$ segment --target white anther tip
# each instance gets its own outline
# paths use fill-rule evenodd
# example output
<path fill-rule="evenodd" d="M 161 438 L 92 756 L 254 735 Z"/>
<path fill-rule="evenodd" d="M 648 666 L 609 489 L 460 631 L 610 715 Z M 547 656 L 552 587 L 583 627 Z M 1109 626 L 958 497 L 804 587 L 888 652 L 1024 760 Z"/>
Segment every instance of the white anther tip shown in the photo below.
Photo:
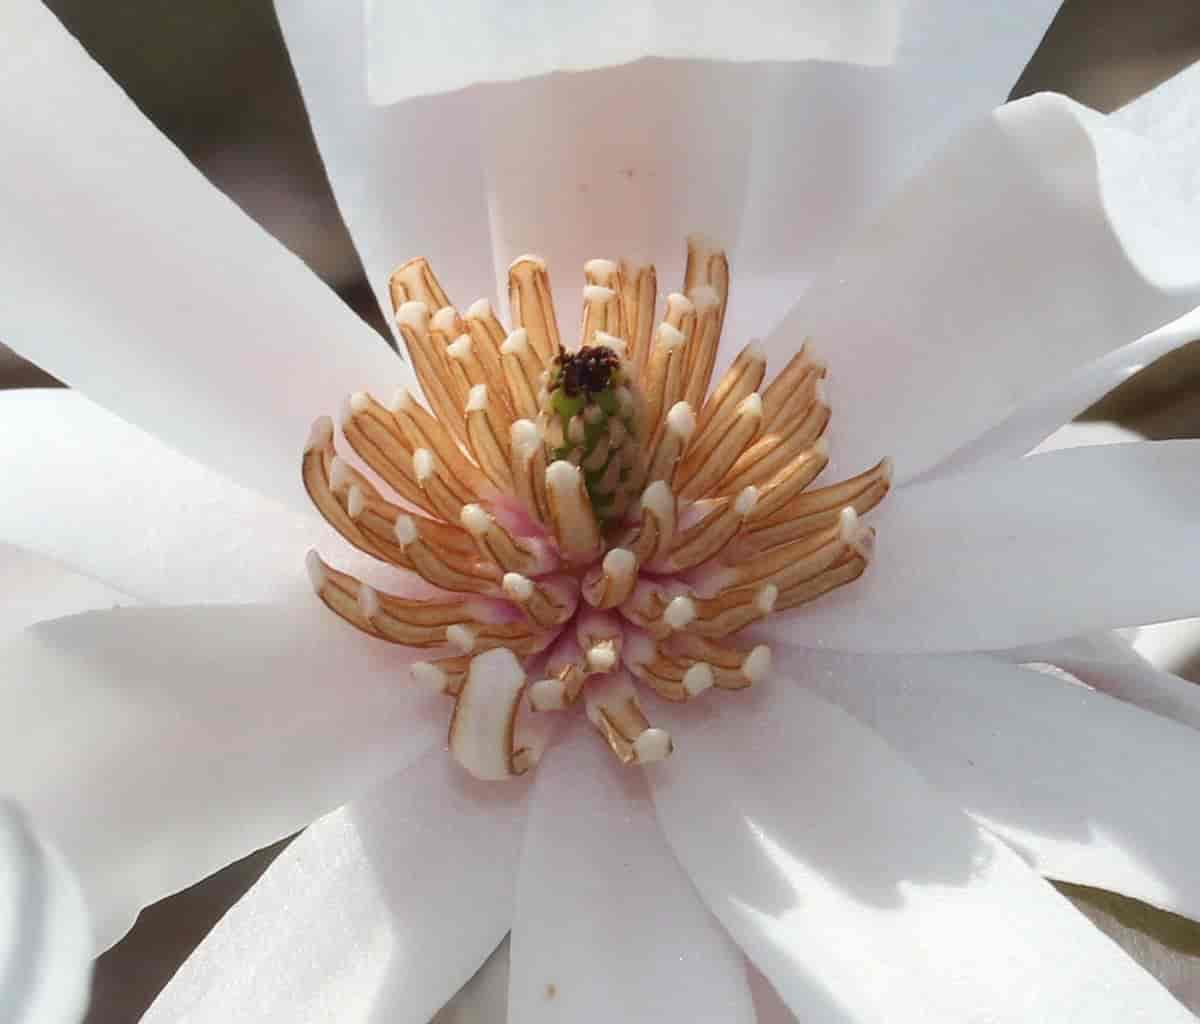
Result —
<path fill-rule="evenodd" d="M 532 708 L 537 711 L 563 710 L 566 706 L 565 686 L 561 680 L 550 678 L 540 680 L 532 684 L 529 691 L 529 701 Z"/>
<path fill-rule="evenodd" d="M 446 347 L 446 352 L 449 357 L 457 361 L 465 360 L 470 357 L 472 349 L 472 340 L 469 334 L 462 334 Z"/>
<path fill-rule="evenodd" d="M 655 482 L 646 488 L 642 495 L 641 502 L 644 510 L 648 510 L 661 521 L 667 521 L 673 516 L 675 499 L 669 485 L 663 479 Z"/>
<path fill-rule="evenodd" d="M 735 502 L 735 511 L 739 516 L 746 517 L 752 513 L 756 505 L 759 495 L 757 487 L 751 485 L 744 488 L 739 494 Z"/>
<path fill-rule="evenodd" d="M 318 553 L 314 550 L 309 550 L 305 557 L 305 567 L 311 586 L 316 593 L 320 594 L 327 581 L 327 575 L 325 567 Z"/>
<path fill-rule="evenodd" d="M 889 456 L 881 460 L 879 471 L 879 476 L 881 481 L 890 485 L 892 481 L 894 473 L 894 460 Z"/>
<path fill-rule="evenodd" d="M 695 603 L 691 598 L 684 595 L 680 595 L 672 599 L 667 605 L 663 612 L 663 620 L 672 629 L 679 630 L 684 628 L 695 619 L 697 613 Z"/>
<path fill-rule="evenodd" d="M 644 764 L 653 763 L 664 759 L 672 753 L 673 745 L 670 735 L 663 729 L 653 727 L 645 730 L 636 738 L 633 744 L 633 749 L 637 762 Z"/>
<path fill-rule="evenodd" d="M 526 602 L 534 595 L 534 584 L 532 580 L 522 574 L 514 572 L 506 572 L 502 579 L 502 587 L 506 594 L 519 602 Z"/>
<path fill-rule="evenodd" d="M 415 402 L 415 399 L 407 389 L 399 388 L 395 393 L 389 406 L 390 411 L 394 413 L 406 412 L 410 410 Z"/>
<path fill-rule="evenodd" d="M 547 486 L 557 490 L 564 490 L 578 485 L 581 478 L 581 471 L 577 466 L 566 460 L 556 460 L 547 467 L 545 479 Z"/>
<path fill-rule="evenodd" d="M 619 358 L 625 358 L 627 351 L 627 346 L 625 341 L 619 337 L 606 332 L 597 330 L 594 334 L 593 342 L 597 345 L 608 348 L 616 353 Z"/>
<path fill-rule="evenodd" d="M 603 571 L 610 577 L 619 579 L 626 578 L 636 572 L 637 566 L 637 558 L 631 550 L 624 548 L 611 548 L 604 557 L 602 565 Z"/>
<path fill-rule="evenodd" d="M 534 421 L 527 419 L 521 419 L 513 422 L 510 431 L 510 435 L 512 446 L 520 455 L 525 456 L 531 455 L 542 442 L 541 432 Z"/>
<path fill-rule="evenodd" d="M 666 302 L 669 315 L 673 312 L 681 316 L 695 312 L 695 307 L 692 301 L 686 296 L 678 292 L 668 294 Z"/>
<path fill-rule="evenodd" d="M 769 674 L 773 661 L 772 650 L 766 645 L 758 645 L 751 650 L 741 665 L 742 674 L 752 683 L 758 683 Z"/>
<path fill-rule="evenodd" d="M 485 298 L 480 298 L 474 302 L 467 308 L 466 317 L 473 320 L 483 320 L 490 319 L 492 315 L 492 308 L 490 302 Z"/>
<path fill-rule="evenodd" d="M 754 339 L 744 349 L 745 356 L 752 361 L 764 363 L 767 361 L 767 357 L 766 352 L 760 340 Z"/>
<path fill-rule="evenodd" d="M 612 289 L 598 285 L 586 285 L 583 289 L 583 294 L 585 301 L 592 302 L 608 302 L 615 298 L 615 293 Z"/>
<path fill-rule="evenodd" d="M 469 627 L 462 624 L 454 624 L 446 628 L 446 638 L 448 643 L 465 654 L 473 650 L 476 640 L 476 633 Z"/>
<path fill-rule="evenodd" d="M 333 434 L 333 422 L 330 416 L 322 416 L 313 421 L 304 449 L 306 454 L 317 449 L 322 448 L 332 440 Z"/>
<path fill-rule="evenodd" d="M 657 345 L 667 350 L 672 350 L 683 344 L 685 340 L 685 335 L 671 324 L 665 322 L 660 324 L 656 330 L 655 336 Z"/>
<path fill-rule="evenodd" d="M 419 661 L 413 663 L 410 667 L 410 675 L 414 683 L 421 689 L 430 693 L 441 693 L 445 692 L 446 679 L 445 674 L 439 667 L 429 662 Z"/>
<path fill-rule="evenodd" d="M 528 253 L 517 257 L 509 266 L 510 272 L 522 265 L 527 264 L 534 266 L 536 269 L 544 271 L 546 268 L 546 261 L 541 257 L 535 254 Z"/>
<path fill-rule="evenodd" d="M 419 483 L 423 483 L 435 474 L 436 464 L 432 453 L 429 449 L 420 448 L 413 452 L 413 469 Z"/>
<path fill-rule="evenodd" d="M 749 416 L 757 418 L 761 417 L 763 412 L 762 398 L 759 392 L 753 392 L 742 399 L 737 408 L 735 413 L 739 416 Z"/>
<path fill-rule="evenodd" d="M 720 305 L 720 297 L 718 293 L 711 285 L 699 285 L 690 291 L 688 297 L 698 312 L 704 312 Z"/>
<path fill-rule="evenodd" d="M 756 594 L 754 599 L 755 605 L 759 612 L 765 615 L 773 611 L 779 592 L 778 587 L 774 584 L 765 584 Z"/>
<path fill-rule="evenodd" d="M 355 484 L 350 487 L 347 497 L 347 511 L 351 519 L 357 520 L 361 515 L 365 506 L 365 496 L 361 487 Z"/>
<path fill-rule="evenodd" d="M 369 620 L 375 617 L 380 612 L 380 601 L 378 593 L 367 584 L 360 584 L 357 600 L 359 611 Z"/>
<path fill-rule="evenodd" d="M 816 403 L 825 406 L 829 405 L 828 385 L 825 379 L 819 377 L 814 384 L 814 395 Z"/>
<path fill-rule="evenodd" d="M 462 526 L 474 535 L 480 535 L 486 533 L 491 527 L 491 518 L 485 509 L 479 504 L 472 503 L 462 506 L 460 513 L 460 521 Z"/>
<path fill-rule="evenodd" d="M 338 414 L 338 425 L 344 430 L 352 423 L 354 412 L 350 396 L 346 396 L 342 401 L 339 407 Z"/>
<path fill-rule="evenodd" d="M 434 313 L 430 321 L 431 330 L 444 334 L 449 334 L 454 330 L 458 317 L 458 311 L 452 306 L 444 306 Z"/>
<path fill-rule="evenodd" d="M 595 258 L 587 261 L 584 265 L 585 274 L 593 277 L 602 278 L 612 277 L 617 271 L 617 264 L 611 260 L 600 258 Z"/>
<path fill-rule="evenodd" d="M 667 426 L 670 431 L 682 440 L 688 441 L 695 429 L 696 422 L 694 413 L 689 403 L 684 400 L 673 404 L 667 415 Z"/>
<path fill-rule="evenodd" d="M 589 666 L 595 673 L 607 673 L 615 667 L 617 660 L 617 652 L 612 642 L 606 641 L 591 647 L 588 651 L 586 657 Z"/>
<path fill-rule="evenodd" d="M 839 539 L 846 544 L 853 544 L 859 532 L 859 518 L 855 509 L 851 506 L 845 506 L 840 510 L 838 519 L 839 531 Z"/>
<path fill-rule="evenodd" d="M 396 312 L 395 317 L 398 324 L 410 327 L 420 332 L 427 330 L 430 316 L 428 306 L 422 301 L 407 301 L 402 304 Z"/>
<path fill-rule="evenodd" d="M 711 667 L 705 663 L 695 663 L 684 674 L 682 684 L 687 693 L 694 697 L 708 689 L 713 685 L 714 677 Z"/>
<path fill-rule="evenodd" d="M 472 387 L 469 392 L 466 410 L 468 413 L 486 410 L 488 403 L 488 389 L 487 385 L 482 383 Z"/>
<path fill-rule="evenodd" d="M 528 334 L 526 329 L 522 328 L 518 328 L 509 333 L 506 339 L 502 344 L 500 349 L 502 354 L 518 354 L 523 351 L 528 347 Z"/>
<path fill-rule="evenodd" d="M 416 541 L 419 535 L 415 521 L 411 516 L 402 515 L 397 517 L 394 526 L 394 534 L 400 546 L 406 546 Z"/>

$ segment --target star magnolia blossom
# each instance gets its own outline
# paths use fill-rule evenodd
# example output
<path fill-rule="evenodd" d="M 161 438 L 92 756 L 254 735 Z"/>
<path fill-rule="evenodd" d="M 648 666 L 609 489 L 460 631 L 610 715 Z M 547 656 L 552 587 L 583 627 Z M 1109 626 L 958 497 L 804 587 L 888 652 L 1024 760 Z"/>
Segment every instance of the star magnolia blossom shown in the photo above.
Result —
<path fill-rule="evenodd" d="M 437 419 L 404 390 L 389 410 L 362 391 L 347 399 L 340 426 L 350 447 L 409 507 L 395 505 L 335 452 L 333 423 L 317 419 L 305 450 L 302 478 L 315 506 L 351 545 L 438 588 L 434 595 L 387 595 L 309 555 L 313 588 L 333 611 L 370 636 L 417 648 L 457 648 L 457 652 L 411 666 L 416 680 L 455 699 L 448 748 L 469 773 L 488 780 L 524 774 L 541 753 L 543 738 L 522 733 L 518 717 L 525 696 L 534 711 L 561 710 L 586 695 L 587 716 L 622 763 L 659 761 L 673 749 L 670 734 L 649 724 L 631 684 L 631 674 L 667 701 L 684 702 L 712 687 L 741 691 L 770 672 L 769 646 L 740 647 L 727 639 L 774 611 L 795 608 L 860 577 L 870 556 L 874 536 L 857 518 L 877 505 L 891 485 L 889 461 L 838 484 L 806 491 L 828 462 L 825 369 L 803 345 L 764 391 L 765 356 L 757 343 L 741 349 L 710 396 L 709 386 L 728 298 L 729 268 L 725 253 L 693 237 L 682 292 L 668 295 L 664 321 L 655 328 L 656 270 L 593 259 L 587 265 L 580 347 L 568 353 L 561 344 L 546 265 L 535 256 L 516 260 L 508 274 L 517 329 L 507 335 L 485 299 L 459 317 L 425 259 L 411 260 L 392 275 L 390 291 L 411 360 Z M 543 675 L 526 692 L 527 669 Z"/>
<path fill-rule="evenodd" d="M 307 825 L 171 981 L 149 1020 L 427 1020 L 511 931 L 509 1019 L 574 1021 L 1155 1021 L 1191 1020 L 1164 989 L 1097 932 L 1043 878 L 1093 884 L 1200 918 L 1200 825 L 1187 812 L 1200 768 L 1195 689 L 1133 657 L 1107 630 L 1196 612 L 1196 442 L 1131 443 L 1028 455 L 1081 409 L 1156 356 L 1200 335 L 1194 163 L 1174 140 L 1165 157 L 1148 143 L 1166 121 L 1143 112 L 1115 120 L 1042 95 L 986 113 L 1006 92 L 1053 12 L 1053 3 L 811 5 L 782 23 L 767 0 L 694 20 L 664 5 L 656 19 L 604 8 L 499 36 L 506 27 L 439 3 L 436 16 L 373 3 L 365 20 L 339 6 L 280 0 L 279 14 L 335 193 L 382 303 L 395 253 L 425 253 L 454 295 L 489 293 L 496 267 L 576 267 L 598 252 L 656 264 L 664 281 L 682 280 L 699 321 L 721 306 L 720 280 L 689 282 L 677 240 L 691 227 L 727 241 L 736 273 L 716 354 L 691 339 L 720 382 L 751 366 L 794 371 L 793 421 L 820 406 L 816 368 L 795 357 L 812 335 L 830 372 L 827 479 L 895 458 L 888 497 L 870 515 L 879 533 L 870 568 L 852 584 L 775 614 L 736 640 L 774 650 L 770 673 L 739 656 L 696 659 L 715 679 L 754 684 L 730 694 L 665 702 L 641 692 L 653 725 L 677 742 L 658 764 L 620 765 L 583 714 L 522 712 L 521 721 L 559 724 L 535 772 L 499 785 L 474 779 L 446 753 L 445 705 L 408 677 L 453 686 L 460 651 L 415 651 L 347 627 L 314 599 L 300 565 L 308 549 L 370 588 L 343 600 L 332 570 L 315 573 L 324 597 L 373 633 L 413 628 L 394 562 L 480 580 L 485 592 L 454 604 L 458 646 L 514 645 L 473 608 L 525 602 L 533 617 L 560 618 L 562 593 L 543 581 L 567 576 L 588 608 L 630 585 L 630 558 L 601 556 L 575 472 L 520 475 L 546 452 L 522 426 L 506 464 L 500 394 L 516 421 L 546 413 L 542 442 L 582 464 L 599 444 L 585 413 L 582 446 L 567 392 L 582 388 L 609 419 L 625 410 L 611 383 L 660 380 L 639 312 L 630 369 L 595 351 L 535 392 L 547 339 L 503 333 L 480 304 L 455 317 L 428 278 L 399 307 L 413 364 L 399 359 L 306 269 L 214 191 L 38 4 L 6 3 L 0 16 L 0 334 L 75 390 L 5 394 L 0 784 L 25 807 L 79 879 L 97 949 L 128 928 L 140 907 Z M 642 499 L 633 533 L 602 531 L 652 568 L 681 550 L 641 539 L 660 507 L 636 475 L 667 464 L 689 422 L 643 431 L 584 483 L 588 506 Z M 22 992 L 80 990 L 87 964 L 39 927 L 0 914 L 0 1014 L 34 1005 Z M 686 500 L 769 413 L 769 385 L 665 485 Z M 83 919 L 71 914 L 70 883 L 42 857 L 0 850 L 21 906 L 63 908 L 62 935 Z M 397 414 L 353 397 L 344 440 L 323 425 L 309 443 L 307 479 L 334 532 L 314 512 L 296 471 L 313 415 L 364 389 L 404 398 Z M 720 495 L 711 525 L 742 519 L 731 545 L 744 544 L 776 480 Z M 452 742 L 478 775 L 527 766 L 475 717 L 477 744 Z M 694 666 L 656 662 L 689 632 L 620 656 L 662 682 L 672 697 Z M 619 755 L 650 760 L 667 747 L 638 721 L 605 737 Z M 461 686 L 484 699 L 520 688 L 511 666 L 491 678 L 467 672 Z M 611 264 L 589 264 L 594 310 L 613 324 Z M 412 447 L 390 486 L 366 442 Z M 705 620 L 704 592 L 691 574 L 677 623 Z M 827 555 L 861 557 L 867 536 L 851 521 Z M 541 531 L 502 515 L 511 487 Z M 580 656 L 618 657 L 604 637 L 585 637 Z M 482 543 L 506 572 L 478 574 Z M 419 354 L 443 357 L 445 373 L 420 367 Z M 727 547 L 727 569 L 758 572 Z"/>

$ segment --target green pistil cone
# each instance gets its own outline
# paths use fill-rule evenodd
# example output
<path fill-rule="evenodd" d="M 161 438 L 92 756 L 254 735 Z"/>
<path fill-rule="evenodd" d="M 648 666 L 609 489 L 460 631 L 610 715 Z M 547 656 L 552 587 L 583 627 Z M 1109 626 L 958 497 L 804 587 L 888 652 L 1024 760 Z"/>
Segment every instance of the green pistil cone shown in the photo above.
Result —
<path fill-rule="evenodd" d="M 628 490 L 634 482 L 634 463 L 638 455 L 638 437 L 630 374 L 613 349 L 597 346 L 558 354 L 548 373 L 543 415 L 549 461 L 566 460 L 581 466 L 592 507 L 601 524 L 618 522 L 628 504 Z"/>

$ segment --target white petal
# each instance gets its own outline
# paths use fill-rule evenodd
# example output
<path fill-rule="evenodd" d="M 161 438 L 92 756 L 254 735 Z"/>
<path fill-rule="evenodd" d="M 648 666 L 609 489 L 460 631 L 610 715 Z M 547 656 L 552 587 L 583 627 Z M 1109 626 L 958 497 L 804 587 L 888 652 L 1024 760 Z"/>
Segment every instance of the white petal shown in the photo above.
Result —
<path fill-rule="evenodd" d="M 389 0 L 365 0 L 369 91 L 372 102 L 385 104 L 416 96 L 452 91 L 477 82 L 507 81 L 560 71 L 577 71 L 628 63 L 647 57 L 702 58 L 729 61 L 837 61 L 878 65 L 894 60 L 900 16 L 893 0 L 866 0 L 850 5 L 831 0 L 810 0 L 801 6 L 782 0 L 753 0 L 738 6 L 689 4 L 684 0 L 649 0 L 617 7 L 580 3 L 499 8 L 480 0 L 454 0 L 434 6 Z"/>
<path fill-rule="evenodd" d="M 1195 611 L 1198 596 L 1196 551 L 1200 536 L 1200 441 L 1166 441 L 1078 448 L 1009 461 L 997 459 L 958 475 L 900 488 L 886 499 L 875 520 L 879 535 L 874 560 L 861 580 L 770 622 L 769 632 L 802 646 L 864 651 L 924 652 L 1002 649 L 1131 624 L 1179 618 Z"/>
<path fill-rule="evenodd" d="M 188 459 L 74 392 L 57 389 L 7 392 L 0 396 L 0 422 L 4 422 L 5 443 L 0 449 L 0 471 L 9 496 L 0 506 L 0 538 L 23 546 L 138 599 L 153 603 L 246 602 L 276 599 L 306 588 L 303 565 L 305 551 L 324 535 L 319 524 Z M 289 459 L 290 468 L 299 480 L 299 445 Z"/>
<path fill-rule="evenodd" d="M 1200 62 L 1196 62 L 1112 114 L 1111 119 L 1122 127 L 1148 138 L 1161 148 L 1171 167 L 1182 179 L 1194 200 L 1200 201 L 1200 92 Z"/>
<path fill-rule="evenodd" d="M 143 115 L 39 2 L 11 0 L 0 15 L 0 100 L 0 221 L 5 229 L 0 254 L 0 290 L 5 296 L 0 328 L 7 345 L 136 425 L 241 482 L 308 508 L 295 463 L 314 416 L 332 411 L 350 391 L 373 387 L 386 395 L 412 378 L 404 364 L 295 258 L 210 185 Z"/>
<path fill-rule="evenodd" d="M 934 473 L 944 475 L 991 457 L 1007 456 L 1016 457 L 1030 452 L 1135 439 L 1138 435 L 1126 430 L 1123 438 L 1116 433 L 1124 428 L 1092 422 L 1069 423 L 1072 418 L 1139 371 L 1161 357 L 1200 337 L 1200 309 L 1195 309 L 1131 343 L 1079 368 L 1045 392 L 1027 402 L 1003 420 L 938 464 Z"/>
<path fill-rule="evenodd" d="M 526 1024 L 566 1020 L 586 1024 L 619 1020 L 628 1022 L 685 1021 L 753 1024 L 754 1016 L 741 955 L 710 916 L 669 851 L 658 828 L 641 772 L 618 764 L 594 730 L 580 721 L 538 766 L 518 883 L 513 930 L 508 1019 Z"/>
<path fill-rule="evenodd" d="M 3 786 L 32 810 L 71 862 L 84 884 L 100 948 L 120 937 L 139 908 L 306 824 L 407 763 L 442 738 L 447 709 L 410 689 L 406 668 L 414 653 L 357 634 L 313 599 L 304 606 L 198 606 L 163 609 L 132 608 L 90 613 L 37 625 L 0 648 L 0 701 L 4 708 L 0 769 Z"/>
<path fill-rule="evenodd" d="M 811 693 L 780 679 L 723 704 L 675 713 L 677 754 L 650 774 L 655 805 L 671 846 L 706 902 L 801 1020 L 996 1022 L 1054 1021 L 1188 1021 L 1190 1016 L 1001 843 L 976 827 L 864 726 Z"/>
<path fill-rule="evenodd" d="M 1144 630 L 1140 630 L 1134 648 L 1114 634 L 1104 633 L 1055 641 L 1045 644 L 1002 652 L 1005 659 L 1021 662 L 1044 662 L 1061 668 L 1101 692 L 1154 713 L 1200 730 L 1200 686 L 1151 663 L 1143 644 Z M 1190 631 L 1195 642 L 1193 619 Z M 1149 636 L 1163 636 L 1162 632 L 1156 631 Z"/>
<path fill-rule="evenodd" d="M 566 326 L 575 318 L 582 261 L 597 256 L 653 259 L 664 291 L 677 289 L 686 232 L 709 231 L 733 250 L 735 282 L 727 333 L 741 346 L 746 330 L 762 334 L 794 300 L 804 275 L 823 266 L 851 226 L 914 170 L 965 120 L 1001 103 L 1058 6 L 1057 0 L 1022 0 L 999 7 L 934 0 L 906 3 L 900 11 L 894 61 L 886 68 L 820 61 L 739 64 L 691 60 L 655 61 L 426 97 L 382 109 L 370 105 L 366 92 L 368 46 L 363 21 L 312 0 L 279 0 L 277 10 L 338 203 L 383 306 L 386 274 L 410 255 L 428 255 L 460 305 L 492 290 L 493 272 L 528 250 L 548 258 Z M 456 41 L 452 60 L 439 48 L 406 72 L 435 62 L 449 74 L 471 77 L 473 57 Z M 527 37 L 514 52 L 528 61 L 531 34 L 555 13 L 544 7 L 537 18 L 511 21 Z M 412 43 L 408 29 L 400 35 L 374 32 L 370 44 L 382 51 Z M 600 6 L 609 29 L 588 47 L 624 42 L 614 26 L 620 12 Z M 687 9 L 692 29 L 725 14 L 720 4 L 701 11 Z M 376 4 L 373 15 L 383 21 L 402 5 Z M 790 7 L 792 28 L 803 28 L 806 11 Z M 439 27 L 447 30 L 454 22 L 439 8 Z M 423 15 L 403 5 L 407 23 Z M 745 5 L 727 10 L 745 18 Z M 586 15 L 570 9 L 577 25 Z M 492 48 L 492 60 L 509 57 Z"/>
<path fill-rule="evenodd" d="M 860 471 L 884 449 L 894 457 L 900 481 L 927 470 L 1072 372 L 1191 309 L 1200 301 L 1200 270 L 1194 257 L 1200 233 L 1200 208 L 1191 208 L 1156 169 L 1155 152 L 1141 138 L 1122 133 L 1101 116 L 1060 97 L 1041 95 L 1009 104 L 964 132 L 868 229 L 855 237 L 830 271 L 794 309 L 768 342 L 780 356 L 810 335 L 829 363 L 837 410 L 830 436 L 837 468 Z"/>
<path fill-rule="evenodd" d="M 0 638 L 6 637 L 40 621 L 130 603 L 128 597 L 102 584 L 64 569 L 55 563 L 17 547 L 0 543 Z"/>
<path fill-rule="evenodd" d="M 224 1022 L 234 1020 L 329 1022 L 378 1020 L 396 1024 L 422 1024 L 468 980 L 510 928 L 512 891 L 522 834 L 525 787 L 518 783 L 491 786 L 471 780 L 440 750 L 435 750 L 398 776 L 312 825 L 281 854 L 249 892 L 230 910 L 175 975 L 143 1020 L 147 1022 Z"/>
<path fill-rule="evenodd" d="M 1119 892 L 1200 920 L 1200 881 L 1194 868 L 1200 857 L 1200 821 L 1189 811 L 1200 766 L 1200 746 L 1194 731 L 1060 677 L 982 657 L 879 657 L 822 654 L 778 648 L 780 671 L 850 712 L 896 747 L 924 776 L 1021 853 L 1045 876 Z"/>
<path fill-rule="evenodd" d="M 91 965 L 90 932 L 78 884 L 56 852 L 36 834 L 27 816 L 10 802 L 0 800 L 0 1020 L 14 1024 L 68 1024 L 81 1019 L 87 1006 Z"/>

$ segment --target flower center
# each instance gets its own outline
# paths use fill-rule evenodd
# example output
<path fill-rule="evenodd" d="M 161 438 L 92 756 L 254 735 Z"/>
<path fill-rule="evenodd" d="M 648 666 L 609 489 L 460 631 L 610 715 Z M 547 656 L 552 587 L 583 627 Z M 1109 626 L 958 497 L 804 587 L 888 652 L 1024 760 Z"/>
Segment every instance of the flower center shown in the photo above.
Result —
<path fill-rule="evenodd" d="M 302 472 L 308 492 L 323 515 L 352 545 L 395 568 L 404 593 L 381 592 L 309 554 L 309 574 L 320 598 L 343 619 L 372 636 L 430 652 L 411 667 L 415 681 L 453 699 L 449 750 L 473 775 L 497 779 L 522 774 L 541 756 L 547 715 L 584 701 L 588 718 L 618 758 L 628 764 L 658 761 L 673 750 L 670 736 L 649 724 L 634 682 L 671 701 L 689 701 L 710 688 L 738 691 L 770 670 L 770 649 L 738 643 L 738 632 L 770 614 L 794 608 L 860 576 L 870 559 L 874 533 L 858 521 L 888 493 L 891 472 L 887 459 L 850 480 L 810 490 L 827 461 L 825 369 L 803 345 L 765 388 L 766 358 L 757 343 L 743 348 L 710 392 L 728 291 L 728 266 L 723 252 L 693 237 L 682 292 L 670 294 L 657 327 L 655 269 L 596 259 L 586 264 L 582 337 L 569 351 L 561 345 L 544 262 L 524 256 L 509 269 L 513 330 L 507 333 L 485 300 L 458 313 L 423 259 L 404 264 L 390 279 L 397 323 L 429 407 L 403 391 L 386 407 L 362 392 L 348 398 L 339 425 L 362 468 L 335 454 L 333 421 L 318 419 L 306 446 Z"/>

